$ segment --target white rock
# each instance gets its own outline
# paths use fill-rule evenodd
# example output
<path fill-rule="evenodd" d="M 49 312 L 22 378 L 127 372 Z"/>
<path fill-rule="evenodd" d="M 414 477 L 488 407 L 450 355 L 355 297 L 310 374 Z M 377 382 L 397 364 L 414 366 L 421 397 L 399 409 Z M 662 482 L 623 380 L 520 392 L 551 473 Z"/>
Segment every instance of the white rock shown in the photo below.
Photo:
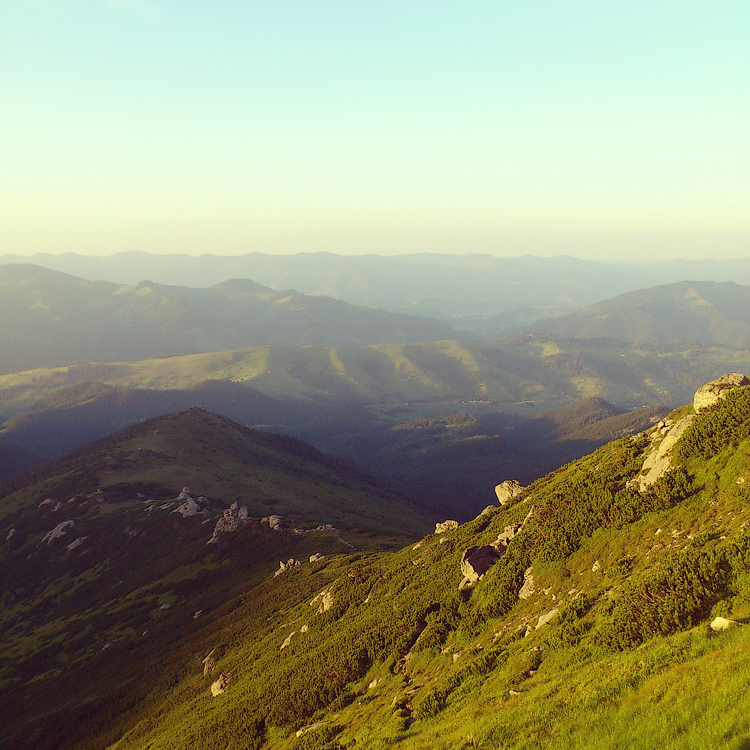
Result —
<path fill-rule="evenodd" d="M 222 673 L 219 678 L 212 684 L 210 689 L 213 697 L 216 697 L 224 693 L 231 681 L 231 673 Z"/>
<path fill-rule="evenodd" d="M 283 650 L 288 647 L 291 643 L 293 638 L 297 635 L 297 631 L 292 631 L 294 632 L 290 633 L 280 646 L 280 650 Z"/>
<path fill-rule="evenodd" d="M 68 520 L 60 523 L 56 526 L 43 537 L 42 542 L 46 542 L 48 544 L 54 540 L 60 538 L 66 534 L 68 529 L 73 527 L 75 525 L 73 520 Z"/>
<path fill-rule="evenodd" d="M 711 622 L 710 627 L 713 631 L 718 632 L 724 631 L 741 625 L 738 621 L 728 619 L 721 617 L 717 617 Z"/>
<path fill-rule="evenodd" d="M 435 534 L 441 534 L 449 531 L 454 530 L 459 528 L 459 523 L 454 520 L 447 520 L 441 523 L 440 522 L 436 523 Z"/>
<path fill-rule="evenodd" d="M 552 620 L 559 611 L 558 607 L 553 609 L 542 615 L 538 619 L 535 629 L 538 629 Z"/>
<path fill-rule="evenodd" d="M 596 572 L 602 568 L 601 564 L 599 560 L 596 560 L 592 567 L 591 572 Z"/>
<path fill-rule="evenodd" d="M 533 574 L 533 567 L 528 567 L 524 573 L 524 579 L 523 584 L 518 593 L 518 598 L 524 600 L 529 599 L 535 592 L 535 582 Z"/>
<path fill-rule="evenodd" d="M 77 548 L 83 544 L 87 538 L 86 536 L 82 536 L 77 538 L 72 542 L 66 546 L 67 550 L 71 551 Z"/>
<path fill-rule="evenodd" d="M 641 492 L 654 483 L 672 468 L 672 451 L 677 442 L 696 417 L 695 413 L 684 417 L 676 422 L 664 437 L 656 450 L 652 450 L 644 461 L 639 478 L 639 488 Z"/>
<path fill-rule="evenodd" d="M 184 517 L 191 517 L 197 515 L 201 510 L 200 505 L 192 497 L 188 497 L 174 510 L 171 512 L 175 513 L 179 513 Z"/>
<path fill-rule="evenodd" d="M 14 528 L 11 528 L 7 535 L 5 539 L 6 542 L 11 540 L 15 534 L 16 532 L 15 526 Z"/>
<path fill-rule="evenodd" d="M 313 563 L 324 559 L 325 556 L 320 553 L 315 553 L 309 557 L 309 562 Z"/>
<path fill-rule="evenodd" d="M 313 606 L 317 603 L 319 603 L 317 613 L 320 614 L 331 609 L 334 601 L 331 592 L 327 589 L 322 591 L 310 602 L 310 606 Z"/>
<path fill-rule="evenodd" d="M 521 493 L 525 488 L 516 480 L 506 480 L 496 486 L 495 491 L 498 501 L 501 505 L 505 505 L 512 499 Z"/>

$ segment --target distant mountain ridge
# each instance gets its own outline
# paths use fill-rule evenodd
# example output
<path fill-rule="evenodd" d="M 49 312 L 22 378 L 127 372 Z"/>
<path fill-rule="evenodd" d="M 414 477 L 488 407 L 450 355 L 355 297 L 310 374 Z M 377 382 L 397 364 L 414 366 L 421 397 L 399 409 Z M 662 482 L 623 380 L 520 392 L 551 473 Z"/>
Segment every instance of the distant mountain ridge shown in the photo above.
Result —
<path fill-rule="evenodd" d="M 732 260 L 680 260 L 647 264 L 603 263 L 566 256 L 548 257 L 501 257 L 478 254 L 455 255 L 423 253 L 388 256 L 371 254 L 348 256 L 324 252 L 287 255 L 252 253 L 237 256 L 203 255 L 195 257 L 182 254 L 158 255 L 141 252 L 125 252 L 104 256 L 38 254 L 30 256 L 0 255 L 0 263 L 32 263 L 92 280 L 106 280 L 120 284 L 135 284 L 147 277 L 156 283 L 204 288 L 234 278 L 249 278 L 275 289 L 291 288 L 307 294 L 331 296 L 354 304 L 364 304 L 392 311 L 407 312 L 449 319 L 459 316 L 491 316 L 510 310 L 529 308 L 553 310 L 573 309 L 637 289 L 691 279 L 750 283 L 750 260 L 743 258 Z M 501 326 L 509 331 L 507 320 Z"/>
<path fill-rule="evenodd" d="M 308 296 L 292 291 L 277 292 L 248 280 L 230 280 L 207 289 L 166 286 L 143 281 L 133 286 L 121 286 L 108 282 L 93 282 L 28 264 L 0 266 L 0 354 L 0 374 L 48 365 L 59 365 L 80 361 L 119 361 L 227 350 L 262 345 L 360 344 L 435 341 L 460 335 L 444 323 L 352 305 L 335 299 Z"/>
<path fill-rule="evenodd" d="M 612 338 L 640 345 L 695 341 L 743 349 L 750 349 L 750 286 L 742 286 L 732 282 L 686 281 L 678 283 L 630 292 L 588 307 L 556 320 L 545 320 L 533 324 L 532 328 L 560 337 L 581 339 Z"/>

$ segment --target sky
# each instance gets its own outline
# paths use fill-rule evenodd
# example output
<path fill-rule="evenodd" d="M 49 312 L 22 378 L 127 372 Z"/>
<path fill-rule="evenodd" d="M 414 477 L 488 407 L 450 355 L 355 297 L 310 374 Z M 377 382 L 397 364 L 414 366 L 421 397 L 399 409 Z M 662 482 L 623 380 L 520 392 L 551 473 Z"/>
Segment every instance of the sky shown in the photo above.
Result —
<path fill-rule="evenodd" d="M 0 253 L 73 252 L 101 255 L 127 250 L 166 253 L 422 252 L 558 255 L 562 253 L 601 260 L 736 257 L 750 254 L 750 2 L 741 1 L 484 0 L 1 0 L 0 5 Z"/>

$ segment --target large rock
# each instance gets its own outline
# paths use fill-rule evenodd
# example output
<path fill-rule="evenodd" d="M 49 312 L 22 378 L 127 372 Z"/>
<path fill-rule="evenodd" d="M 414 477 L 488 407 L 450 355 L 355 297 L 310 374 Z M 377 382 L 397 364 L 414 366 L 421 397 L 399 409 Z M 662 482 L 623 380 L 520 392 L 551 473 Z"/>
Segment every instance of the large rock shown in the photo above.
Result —
<path fill-rule="evenodd" d="M 454 520 L 448 520 L 436 523 L 435 534 L 440 534 L 444 533 L 448 531 L 454 530 L 459 528 L 459 523 Z"/>
<path fill-rule="evenodd" d="M 501 556 L 493 545 L 484 545 L 471 547 L 464 552 L 461 561 L 461 571 L 464 577 L 462 581 L 459 585 L 459 591 L 475 585 L 500 558 Z"/>
<path fill-rule="evenodd" d="M 500 505 L 505 505 L 512 499 L 521 493 L 525 488 L 516 480 L 506 480 L 495 487 L 495 492 Z"/>
<path fill-rule="evenodd" d="M 310 603 L 310 606 L 314 606 L 317 603 L 319 603 L 317 613 L 320 614 L 332 608 L 334 601 L 331 593 L 327 588 L 315 596 Z"/>
<path fill-rule="evenodd" d="M 750 385 L 750 380 L 743 373 L 729 373 L 702 386 L 695 392 L 693 405 L 695 412 L 699 412 L 704 409 L 718 402 L 720 398 L 725 397 L 728 392 L 738 387 L 744 387 Z"/>
<path fill-rule="evenodd" d="M 301 565 L 300 561 L 293 558 L 289 558 L 286 562 L 280 560 L 280 565 L 278 569 L 274 572 L 274 577 L 275 577 L 293 568 Z"/>

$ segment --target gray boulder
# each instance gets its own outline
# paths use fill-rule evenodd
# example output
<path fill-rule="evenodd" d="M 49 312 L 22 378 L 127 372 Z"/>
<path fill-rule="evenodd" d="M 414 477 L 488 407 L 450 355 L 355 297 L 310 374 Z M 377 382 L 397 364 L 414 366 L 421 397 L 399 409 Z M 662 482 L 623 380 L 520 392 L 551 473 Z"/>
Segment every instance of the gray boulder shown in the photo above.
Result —
<path fill-rule="evenodd" d="M 495 492 L 500 505 L 505 505 L 512 499 L 521 493 L 525 488 L 516 480 L 506 480 L 495 487 Z"/>

